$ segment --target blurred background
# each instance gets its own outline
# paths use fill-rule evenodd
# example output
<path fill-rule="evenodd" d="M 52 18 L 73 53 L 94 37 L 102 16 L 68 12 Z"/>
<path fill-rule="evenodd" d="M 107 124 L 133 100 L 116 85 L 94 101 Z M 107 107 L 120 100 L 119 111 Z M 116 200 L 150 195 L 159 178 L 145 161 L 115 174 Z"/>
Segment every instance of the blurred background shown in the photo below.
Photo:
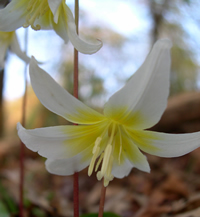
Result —
<path fill-rule="evenodd" d="M 183 133 L 200 131 L 200 39 L 200 1 L 194 0 L 80 0 L 80 37 L 91 43 L 99 38 L 103 43 L 102 49 L 94 55 L 87 55 L 79 54 L 79 96 L 81 101 L 101 112 L 104 104 L 111 95 L 125 84 L 127 80 L 139 67 L 143 62 L 155 41 L 161 38 L 169 38 L 173 44 L 171 52 L 172 61 L 169 105 L 161 120 L 152 130 L 174 133 Z M 152 156 L 148 156 L 152 170 L 152 174 L 146 174 L 134 169 L 130 176 L 122 180 L 114 180 L 108 188 L 107 210 L 111 210 L 122 216 L 139 216 L 143 217 L 166 216 L 184 216 L 184 213 L 193 211 L 200 206 L 200 196 L 195 202 L 196 206 L 192 209 L 186 208 L 190 206 L 185 202 L 177 205 L 178 201 L 187 198 L 199 191 L 199 150 L 183 157 L 174 159 L 162 159 Z M 0 193 L 0 207 L 12 213 L 17 213 L 18 189 L 19 140 L 16 133 L 16 123 L 22 120 L 22 98 L 24 91 L 24 72 L 25 64 L 8 50 L 5 62 L 5 68 L 0 70 L 0 179 L 0 191 L 5 193 Z M 44 167 L 44 160 L 36 154 L 26 150 L 26 192 L 25 196 L 28 216 L 56 216 L 72 216 L 72 177 L 64 177 L 53 176 L 47 173 Z M 34 31 L 28 28 L 28 56 L 34 56 L 43 63 L 41 67 L 51 74 L 64 88 L 73 94 L 73 48 L 70 43 L 66 44 L 52 31 Z M 28 81 L 28 93 L 26 119 L 26 128 L 32 128 L 66 124 L 67 121 L 49 111 L 40 104 Z M 81 213 L 97 211 L 100 187 L 94 175 L 88 182 L 87 171 L 82 171 L 81 176 L 81 198 L 88 198 L 81 205 Z M 21 28 L 16 31 L 22 49 L 24 49 L 25 30 Z M 67 3 L 73 12 L 74 9 L 73 2 L 68 0 Z M 1 0 L 0 6 L 4 7 L 7 1 Z M 174 210 L 170 207 L 175 204 L 179 207 Z M 200 216 L 200 212 L 196 216 Z"/>

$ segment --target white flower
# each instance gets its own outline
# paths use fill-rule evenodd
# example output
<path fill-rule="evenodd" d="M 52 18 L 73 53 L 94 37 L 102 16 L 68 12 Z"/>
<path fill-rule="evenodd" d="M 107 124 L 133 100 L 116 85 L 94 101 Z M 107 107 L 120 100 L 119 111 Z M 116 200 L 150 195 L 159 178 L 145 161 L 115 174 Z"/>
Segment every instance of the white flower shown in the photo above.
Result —
<path fill-rule="evenodd" d="M 29 130 L 24 129 L 18 122 L 18 135 L 26 146 L 32 150 L 47 158 L 46 165 L 47 170 L 51 173 L 61 175 L 70 175 L 77 171 L 81 170 L 89 165 L 88 176 L 95 170 L 99 180 L 103 178 L 105 187 L 114 177 L 121 178 L 128 175 L 133 167 L 146 172 L 150 172 L 150 168 L 146 157 L 140 150 L 161 157 L 175 157 L 180 156 L 192 151 L 200 146 L 200 132 L 187 134 L 170 134 L 154 132 L 145 129 L 149 128 L 156 124 L 160 119 L 166 107 L 169 90 L 170 60 L 170 53 L 171 41 L 164 39 L 157 42 L 141 67 L 133 75 L 124 87 L 113 95 L 104 106 L 104 114 L 101 114 L 91 109 L 75 98 L 60 86 L 44 71 L 38 67 L 33 58 L 30 63 L 30 74 L 32 86 L 37 96 L 43 105 L 51 111 L 74 123 L 80 124 L 77 126 L 73 125 L 52 127 Z"/>
<path fill-rule="evenodd" d="M 67 43 L 69 39 L 73 45 L 78 51 L 83 53 L 90 54 L 97 52 L 102 46 L 102 44 L 99 40 L 96 44 L 90 44 L 80 39 L 76 32 L 76 28 L 75 23 L 72 12 L 69 8 L 65 3 L 65 0 L 12 0 L 6 7 L 0 10 L 0 31 L 4 31 L 8 32 L 13 31 L 22 26 L 26 28 L 26 27 L 31 26 L 33 30 L 48 29 L 54 29 L 57 34 Z"/>

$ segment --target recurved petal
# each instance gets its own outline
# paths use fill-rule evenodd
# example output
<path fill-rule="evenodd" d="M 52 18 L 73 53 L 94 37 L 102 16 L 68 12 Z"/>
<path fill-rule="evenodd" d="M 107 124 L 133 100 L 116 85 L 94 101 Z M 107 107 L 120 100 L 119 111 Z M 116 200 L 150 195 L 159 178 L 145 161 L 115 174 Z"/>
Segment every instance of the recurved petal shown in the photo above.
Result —
<path fill-rule="evenodd" d="M 97 52 L 102 47 L 103 43 L 99 40 L 94 44 L 91 44 L 84 41 L 77 35 L 75 21 L 73 17 L 73 15 L 71 11 L 66 4 L 66 8 L 68 19 L 68 26 L 67 30 L 69 38 L 69 39 L 75 48 L 80 52 L 86 54 L 92 54 Z"/>
<path fill-rule="evenodd" d="M 162 157 L 176 157 L 184 155 L 194 150 L 200 146 L 200 132 L 191 133 L 183 134 L 173 134 L 161 133 L 149 131 L 132 131 L 132 134 L 134 142 L 141 150 L 150 154 Z"/>
<path fill-rule="evenodd" d="M 29 1 L 25 0 L 12 0 L 6 7 L 0 10 L 0 31 L 4 31 L 9 32 L 13 31 L 22 26 L 25 22 L 26 18 L 27 10 L 26 11 Z"/>
<path fill-rule="evenodd" d="M 80 52 L 86 54 L 92 54 L 98 51 L 102 46 L 102 43 L 99 39 L 95 44 L 91 44 L 84 41 L 77 35 L 75 21 L 72 13 L 68 6 L 65 4 L 61 4 L 59 7 L 59 16 L 57 25 L 55 22 L 53 25 L 56 32 L 65 42 L 66 43 L 70 40 L 73 46 Z"/>
<path fill-rule="evenodd" d="M 30 58 L 21 50 L 17 37 L 16 33 L 14 33 L 10 46 L 10 50 L 18 56 L 19 58 L 23 60 L 27 63 L 31 62 L 30 61 Z"/>
<path fill-rule="evenodd" d="M 34 91 L 36 95 L 43 105 L 48 109 L 53 112 L 74 123 L 83 124 L 92 124 L 104 121 L 106 118 L 102 115 L 94 110 L 90 108 L 74 97 L 70 94 L 63 88 L 57 83 L 43 70 L 38 66 L 36 60 L 32 56 L 30 63 L 30 73 L 31 83 Z"/>
<path fill-rule="evenodd" d="M 38 152 L 41 156 L 52 159 L 65 159 L 70 158 L 77 155 L 90 147 L 91 153 L 92 155 L 92 148 L 96 139 L 102 132 L 105 126 L 103 123 L 103 125 L 79 126 L 72 125 L 62 126 L 57 126 L 53 127 L 41 128 L 31 130 L 27 130 L 20 125 L 18 122 L 17 126 L 18 134 L 23 143 L 31 150 L 35 152 Z"/>
<path fill-rule="evenodd" d="M 169 90 L 170 60 L 170 54 L 171 42 L 167 39 L 157 40 L 152 50 L 141 67 L 136 71 L 124 87 L 113 95 L 110 98 L 106 104 L 105 103 L 104 114 L 107 116 L 117 120 L 123 124 L 130 126 L 137 129 L 143 129 L 148 128 L 156 124 L 159 120 L 166 107 Z"/>

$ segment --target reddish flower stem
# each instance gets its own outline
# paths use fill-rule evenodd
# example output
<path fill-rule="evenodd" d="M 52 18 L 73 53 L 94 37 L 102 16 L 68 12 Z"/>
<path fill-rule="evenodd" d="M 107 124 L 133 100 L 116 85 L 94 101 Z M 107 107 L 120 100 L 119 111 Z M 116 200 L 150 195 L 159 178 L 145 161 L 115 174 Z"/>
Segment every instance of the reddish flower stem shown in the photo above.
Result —
<path fill-rule="evenodd" d="M 77 171 L 74 175 L 74 193 L 73 197 L 74 203 L 74 217 L 79 217 L 79 180 L 78 173 Z M 78 65 L 78 52 L 75 48 L 74 50 L 74 97 L 78 98 L 78 70 L 79 72 Z M 79 16 L 79 1 L 77 0 L 75 0 L 75 21 L 77 34 L 78 34 L 78 30 Z"/>
<path fill-rule="evenodd" d="M 103 217 L 104 209 L 105 198 L 106 192 L 106 187 L 104 185 L 104 180 L 102 180 L 101 196 L 100 199 L 99 210 L 98 217 Z"/>
<path fill-rule="evenodd" d="M 23 213 L 24 206 L 23 205 L 24 187 L 24 169 L 25 147 L 23 143 L 21 141 L 20 144 L 20 173 L 19 190 L 19 209 L 20 217 L 22 217 L 24 216 Z M 27 62 L 25 65 L 24 73 L 24 77 L 25 87 L 23 99 L 22 106 L 22 118 L 21 123 L 24 128 L 25 126 L 26 116 L 26 112 L 27 94 Z M 25 32 L 25 53 L 27 53 L 28 39 L 28 29 L 26 29 Z"/>

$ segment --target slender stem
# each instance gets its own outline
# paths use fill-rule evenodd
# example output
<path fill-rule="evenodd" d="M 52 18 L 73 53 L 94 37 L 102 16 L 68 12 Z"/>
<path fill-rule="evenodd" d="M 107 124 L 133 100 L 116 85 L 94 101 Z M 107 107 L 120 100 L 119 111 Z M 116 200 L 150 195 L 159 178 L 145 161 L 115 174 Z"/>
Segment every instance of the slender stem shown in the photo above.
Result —
<path fill-rule="evenodd" d="M 24 145 L 21 141 L 20 143 L 20 176 L 19 193 L 19 207 L 20 217 L 23 217 L 23 209 L 24 209 L 23 205 L 24 187 L 24 163 L 25 153 L 24 155 L 25 147 Z M 23 99 L 22 106 L 22 121 L 21 119 L 22 126 L 25 126 L 26 109 L 27 95 L 27 62 L 25 65 L 24 71 L 24 75 L 25 87 Z M 25 44 L 25 53 L 27 53 L 28 39 L 28 29 L 26 29 L 25 32 L 25 40 L 24 38 Z"/>
<path fill-rule="evenodd" d="M 78 173 L 77 171 L 74 175 L 74 217 L 79 217 L 79 178 Z M 74 95 L 77 99 L 78 97 L 78 70 L 79 72 L 78 65 L 78 52 L 75 48 L 74 51 Z M 75 0 L 75 21 L 77 34 L 78 34 L 78 30 L 79 16 L 79 0 Z"/>
<path fill-rule="evenodd" d="M 104 209 L 105 198 L 106 192 L 106 187 L 104 185 L 104 180 L 102 180 L 101 196 L 100 199 L 99 210 L 98 217 L 103 217 Z"/>

